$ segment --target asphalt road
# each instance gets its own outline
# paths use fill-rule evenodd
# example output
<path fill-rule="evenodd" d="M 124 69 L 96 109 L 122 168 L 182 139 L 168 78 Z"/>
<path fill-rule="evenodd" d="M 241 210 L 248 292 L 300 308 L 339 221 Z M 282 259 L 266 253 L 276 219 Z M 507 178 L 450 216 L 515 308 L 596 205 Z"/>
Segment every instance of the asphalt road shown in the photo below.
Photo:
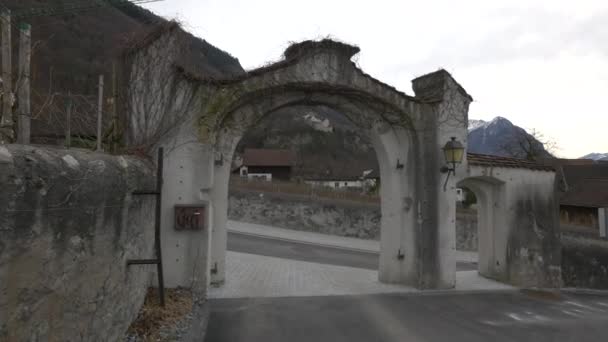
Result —
<path fill-rule="evenodd" d="M 238 252 L 290 259 L 296 260 L 343 266 L 355 267 L 376 270 L 378 269 L 378 254 L 374 253 L 354 251 L 338 248 L 326 247 L 303 243 L 299 243 L 229 232 L 228 235 L 228 250 Z M 473 263 L 457 262 L 457 271 L 477 269 L 477 265 Z"/>
<path fill-rule="evenodd" d="M 556 341 L 565 342 L 606 341 L 608 337 L 608 296 L 590 295 L 563 295 L 559 297 L 537 293 L 532 295 L 519 292 L 503 293 L 410 295 L 403 294 L 347 296 L 234 299 L 223 299 L 211 300 L 211 312 L 206 339 L 207 342 L 242 342 L 246 341 L 279 342 L 329 341 L 333 342 L 408 341 L 449 342 Z"/>

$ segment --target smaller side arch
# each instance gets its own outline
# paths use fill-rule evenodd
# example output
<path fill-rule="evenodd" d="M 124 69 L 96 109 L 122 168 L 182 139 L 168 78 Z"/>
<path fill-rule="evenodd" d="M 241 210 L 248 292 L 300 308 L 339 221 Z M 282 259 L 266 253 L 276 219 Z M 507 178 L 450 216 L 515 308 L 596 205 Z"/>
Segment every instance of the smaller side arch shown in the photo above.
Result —
<path fill-rule="evenodd" d="M 506 268 L 506 240 L 502 233 L 507 230 L 503 226 L 505 221 L 504 217 L 505 213 L 504 200 L 504 182 L 492 177 L 481 176 L 483 177 L 470 177 L 462 180 L 456 185 L 459 187 L 465 187 L 471 190 L 476 195 L 478 207 L 477 210 L 478 223 L 477 221 L 478 233 L 478 270 L 481 275 L 488 278 L 504 281 L 506 276 L 505 272 Z"/>
<path fill-rule="evenodd" d="M 476 155 L 468 155 L 468 176 L 457 184 L 469 187 L 482 198 L 479 216 L 479 243 L 480 274 L 518 287 L 530 287 L 553 288 L 561 286 L 561 251 L 558 210 L 559 206 L 556 191 L 557 178 L 553 169 L 543 165 L 512 159 L 491 157 Z M 489 252 L 483 249 L 488 246 L 487 239 L 491 242 Z M 483 230 L 489 223 L 492 230 Z M 489 237 L 483 237 L 486 231 L 490 232 Z"/>

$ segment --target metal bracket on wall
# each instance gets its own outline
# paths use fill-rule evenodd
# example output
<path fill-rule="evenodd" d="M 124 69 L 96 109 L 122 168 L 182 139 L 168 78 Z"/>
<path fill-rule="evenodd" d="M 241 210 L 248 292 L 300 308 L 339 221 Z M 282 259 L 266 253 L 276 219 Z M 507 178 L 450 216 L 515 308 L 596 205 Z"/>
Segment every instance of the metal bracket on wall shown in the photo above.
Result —
<path fill-rule="evenodd" d="M 214 161 L 215 166 L 222 166 L 223 164 L 223 154 L 221 153 L 216 153 L 215 156 L 215 163 Z"/>
<path fill-rule="evenodd" d="M 397 161 L 396 169 L 402 169 L 404 168 L 404 164 L 400 163 L 400 161 L 398 158 Z"/>
<path fill-rule="evenodd" d="M 161 204 L 161 192 L 163 180 L 162 176 L 163 170 L 163 149 L 161 146 L 158 150 L 157 175 L 157 179 L 156 190 L 152 191 L 136 191 L 131 194 L 134 195 L 152 195 L 156 196 L 155 211 L 155 233 L 154 240 L 156 259 L 127 259 L 127 266 L 134 265 L 148 265 L 153 264 L 157 265 L 157 269 L 159 292 L 160 305 L 164 307 L 165 303 L 163 270 L 162 265 L 162 255 L 160 239 Z"/>

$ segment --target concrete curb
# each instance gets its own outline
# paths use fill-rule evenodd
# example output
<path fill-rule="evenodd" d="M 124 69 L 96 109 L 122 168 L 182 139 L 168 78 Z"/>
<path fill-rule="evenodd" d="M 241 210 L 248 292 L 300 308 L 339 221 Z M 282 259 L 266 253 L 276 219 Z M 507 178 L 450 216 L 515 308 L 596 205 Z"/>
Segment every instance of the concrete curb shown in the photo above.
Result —
<path fill-rule="evenodd" d="M 605 296 L 608 296 L 608 289 L 601 289 L 581 288 L 562 288 L 558 290 L 566 293 L 580 294 L 599 295 Z"/>
<path fill-rule="evenodd" d="M 191 319 L 192 324 L 187 334 L 181 341 L 184 342 L 201 342 L 205 340 L 208 324 L 210 313 L 210 305 L 209 300 L 205 300 L 204 302 L 195 304 L 192 321 Z"/>
<path fill-rule="evenodd" d="M 378 255 L 379 253 L 378 251 L 369 249 L 363 249 L 351 247 L 347 247 L 334 244 L 319 243 L 315 242 L 304 241 L 302 240 L 285 238 L 262 234 L 258 234 L 249 232 L 245 232 L 236 230 L 228 229 L 228 233 L 251 236 L 269 239 L 273 240 L 289 242 L 310 245 L 332 248 L 365 253 L 374 254 Z"/>
<path fill-rule="evenodd" d="M 444 290 L 421 290 L 409 292 L 387 292 L 365 293 L 341 294 L 292 295 L 290 296 L 275 296 L 253 297 L 249 296 L 237 297 L 215 298 L 210 298 L 209 301 L 222 300 L 249 299 L 275 299 L 296 298 L 319 297 L 352 297 L 375 296 L 409 296 L 413 297 L 426 296 L 466 295 L 489 294 L 507 294 L 518 293 L 522 290 L 519 288 L 515 288 L 511 289 L 482 289 L 460 290 L 452 290 L 448 289 Z"/>

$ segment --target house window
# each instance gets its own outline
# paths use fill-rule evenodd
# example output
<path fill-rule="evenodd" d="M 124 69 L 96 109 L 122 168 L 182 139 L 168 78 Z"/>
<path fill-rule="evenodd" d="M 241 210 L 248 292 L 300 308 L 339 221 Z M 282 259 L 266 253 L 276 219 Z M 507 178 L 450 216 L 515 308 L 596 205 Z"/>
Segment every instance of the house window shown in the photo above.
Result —
<path fill-rule="evenodd" d="M 346 182 L 344 182 L 344 186 L 348 186 L 348 183 Z"/>
<path fill-rule="evenodd" d="M 339 182 L 335 182 L 334 186 L 335 184 L 335 188 L 339 188 Z"/>

